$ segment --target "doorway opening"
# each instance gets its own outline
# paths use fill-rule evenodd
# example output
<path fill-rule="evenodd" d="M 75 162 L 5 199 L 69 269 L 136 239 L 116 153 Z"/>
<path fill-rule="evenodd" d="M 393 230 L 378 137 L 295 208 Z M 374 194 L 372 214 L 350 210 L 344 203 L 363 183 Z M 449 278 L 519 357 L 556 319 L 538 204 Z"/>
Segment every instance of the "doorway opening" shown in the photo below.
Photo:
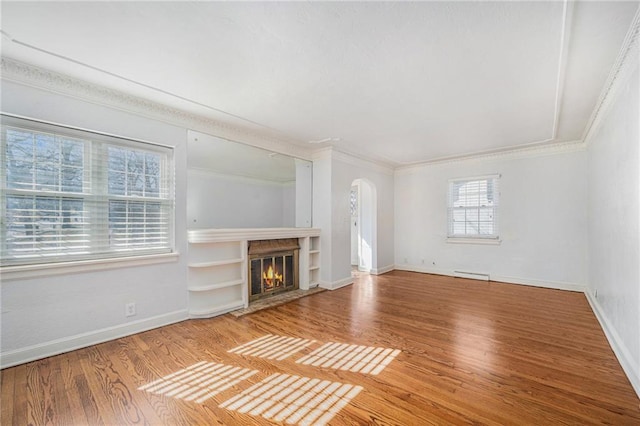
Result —
<path fill-rule="evenodd" d="M 357 179 L 352 182 L 351 186 L 349 207 L 350 211 L 351 247 L 351 265 L 359 271 L 368 273 L 374 271 L 376 267 L 376 190 L 374 185 L 366 179 Z"/>

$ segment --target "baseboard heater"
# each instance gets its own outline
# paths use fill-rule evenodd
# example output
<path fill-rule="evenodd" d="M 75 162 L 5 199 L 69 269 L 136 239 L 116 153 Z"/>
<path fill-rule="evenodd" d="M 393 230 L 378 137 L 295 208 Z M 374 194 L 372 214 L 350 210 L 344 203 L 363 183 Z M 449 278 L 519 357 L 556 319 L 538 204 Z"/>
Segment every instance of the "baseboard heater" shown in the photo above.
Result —
<path fill-rule="evenodd" d="M 478 280 L 485 281 L 489 281 L 490 279 L 488 274 L 477 273 L 473 272 L 455 271 L 454 272 L 453 276 L 459 278 L 465 278 Z"/>

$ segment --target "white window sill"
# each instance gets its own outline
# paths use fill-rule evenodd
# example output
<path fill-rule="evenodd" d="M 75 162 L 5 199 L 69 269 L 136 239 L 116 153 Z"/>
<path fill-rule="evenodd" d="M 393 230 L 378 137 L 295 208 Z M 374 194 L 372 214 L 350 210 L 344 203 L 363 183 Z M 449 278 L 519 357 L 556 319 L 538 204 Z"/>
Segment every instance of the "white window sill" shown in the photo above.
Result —
<path fill-rule="evenodd" d="M 3 281 L 45 277 L 49 277 L 55 275 L 72 274 L 82 272 L 87 272 L 136 266 L 140 266 L 163 263 L 174 262 L 178 260 L 179 256 L 178 252 L 167 253 L 137 256 L 121 257 L 79 261 L 12 266 L 0 267 L 0 275 Z"/>
<path fill-rule="evenodd" d="M 498 238 L 479 238 L 457 237 L 448 237 L 446 240 L 447 243 L 458 244 L 468 244 L 489 245 L 500 245 L 502 241 Z"/>

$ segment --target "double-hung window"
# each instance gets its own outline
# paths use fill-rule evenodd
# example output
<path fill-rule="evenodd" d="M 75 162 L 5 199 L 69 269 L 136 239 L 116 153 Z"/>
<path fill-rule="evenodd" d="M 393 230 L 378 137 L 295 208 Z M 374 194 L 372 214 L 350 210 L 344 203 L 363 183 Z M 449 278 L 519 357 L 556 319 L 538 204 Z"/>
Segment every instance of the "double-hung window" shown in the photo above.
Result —
<path fill-rule="evenodd" d="M 493 175 L 472 178 L 449 180 L 448 203 L 448 237 L 453 240 L 457 238 L 461 239 L 470 238 L 475 239 L 498 240 L 498 229 L 499 175 Z"/>
<path fill-rule="evenodd" d="M 2 186 L 1 262 L 2 266 L 52 263 L 58 262 L 168 253 L 173 251 L 174 190 L 173 185 L 173 148 L 2 115 L 2 152 L 0 167 Z"/>

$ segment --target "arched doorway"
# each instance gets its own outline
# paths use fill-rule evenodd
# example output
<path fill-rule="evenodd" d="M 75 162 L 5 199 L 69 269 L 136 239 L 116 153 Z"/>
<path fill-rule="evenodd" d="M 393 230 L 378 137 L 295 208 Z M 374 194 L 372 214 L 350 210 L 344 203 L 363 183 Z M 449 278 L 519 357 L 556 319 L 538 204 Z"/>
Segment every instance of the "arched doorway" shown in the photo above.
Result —
<path fill-rule="evenodd" d="M 365 179 L 356 179 L 351 183 L 350 203 L 351 237 L 351 264 L 362 272 L 370 272 L 376 269 L 377 265 L 376 224 L 376 188 L 371 182 Z"/>

